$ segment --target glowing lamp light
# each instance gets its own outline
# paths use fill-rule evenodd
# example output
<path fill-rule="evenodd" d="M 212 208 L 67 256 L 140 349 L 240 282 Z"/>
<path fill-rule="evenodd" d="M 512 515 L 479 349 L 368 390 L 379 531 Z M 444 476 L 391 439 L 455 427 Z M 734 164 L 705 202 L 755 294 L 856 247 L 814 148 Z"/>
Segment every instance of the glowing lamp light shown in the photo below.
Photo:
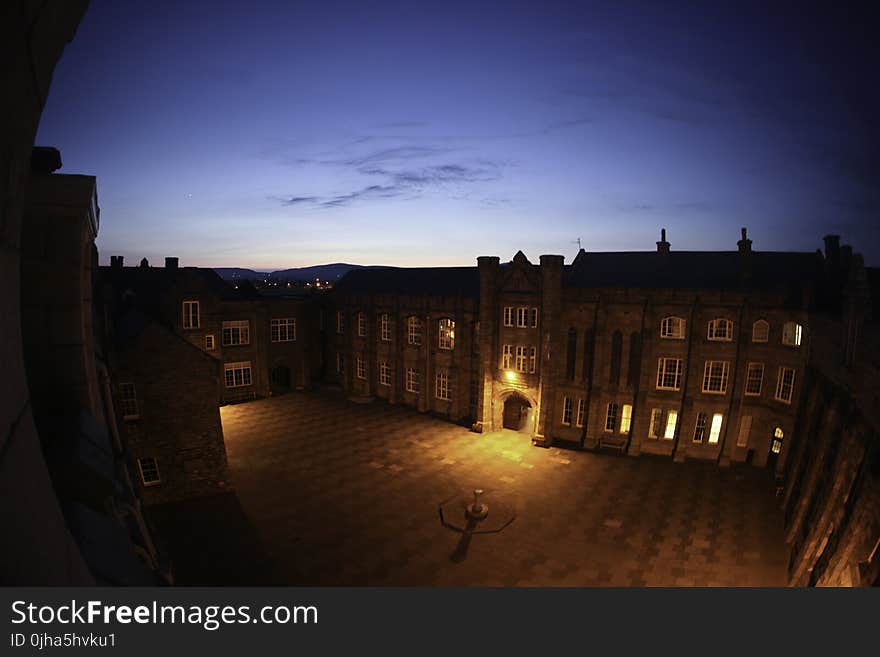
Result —
<path fill-rule="evenodd" d="M 514 381 L 516 378 L 516 373 L 511 370 L 507 370 L 505 373 L 506 379 L 509 381 Z"/>

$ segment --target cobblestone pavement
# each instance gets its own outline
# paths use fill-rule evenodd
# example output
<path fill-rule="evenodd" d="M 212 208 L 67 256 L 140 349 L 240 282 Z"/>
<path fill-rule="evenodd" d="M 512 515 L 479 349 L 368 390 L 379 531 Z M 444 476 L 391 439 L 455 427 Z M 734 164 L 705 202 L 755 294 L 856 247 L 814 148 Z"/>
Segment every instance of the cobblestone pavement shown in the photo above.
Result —
<path fill-rule="evenodd" d="M 508 431 L 481 435 L 405 408 L 380 403 L 358 404 L 327 393 L 296 393 L 221 409 L 231 474 L 240 502 L 274 562 L 277 584 L 320 585 L 530 586 L 535 585 L 683 586 L 784 585 L 788 557 L 769 473 L 749 467 L 720 468 L 715 464 L 662 460 L 533 447 L 526 435 Z M 484 489 L 491 509 L 514 508 L 517 517 L 502 532 L 465 536 L 441 525 L 438 504 L 478 488 Z"/>

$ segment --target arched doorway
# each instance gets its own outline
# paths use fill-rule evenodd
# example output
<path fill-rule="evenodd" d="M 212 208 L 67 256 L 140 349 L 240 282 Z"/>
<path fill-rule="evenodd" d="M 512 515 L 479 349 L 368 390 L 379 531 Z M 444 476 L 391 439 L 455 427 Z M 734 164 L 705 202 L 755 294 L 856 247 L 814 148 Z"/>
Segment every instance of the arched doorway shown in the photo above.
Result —
<path fill-rule="evenodd" d="M 533 409 L 529 401 L 519 394 L 514 393 L 509 395 L 504 402 L 502 427 L 506 429 L 523 432 L 529 432 L 532 424 L 532 417 Z"/>

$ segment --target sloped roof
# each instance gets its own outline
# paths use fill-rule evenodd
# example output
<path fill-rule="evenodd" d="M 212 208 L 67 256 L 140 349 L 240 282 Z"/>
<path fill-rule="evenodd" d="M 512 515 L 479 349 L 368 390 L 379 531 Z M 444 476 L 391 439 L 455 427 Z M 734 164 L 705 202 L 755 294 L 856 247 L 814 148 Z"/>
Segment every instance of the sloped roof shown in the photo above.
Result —
<path fill-rule="evenodd" d="M 590 253 L 582 250 L 572 265 L 565 267 L 563 282 L 564 287 L 587 288 L 611 287 L 624 288 L 655 288 L 710 289 L 745 287 L 774 287 L 792 282 L 806 282 L 817 278 L 821 271 L 821 261 L 814 252 L 753 252 L 749 255 L 751 275 L 744 283 L 740 279 L 740 252 L 674 251 L 665 254 L 654 252 L 608 252 Z"/>
<path fill-rule="evenodd" d="M 368 293 L 441 296 L 460 296 L 474 298 L 479 298 L 479 271 L 477 267 L 400 268 L 393 267 L 382 268 L 356 269 L 345 274 L 335 286 L 336 290 L 347 294 Z"/>

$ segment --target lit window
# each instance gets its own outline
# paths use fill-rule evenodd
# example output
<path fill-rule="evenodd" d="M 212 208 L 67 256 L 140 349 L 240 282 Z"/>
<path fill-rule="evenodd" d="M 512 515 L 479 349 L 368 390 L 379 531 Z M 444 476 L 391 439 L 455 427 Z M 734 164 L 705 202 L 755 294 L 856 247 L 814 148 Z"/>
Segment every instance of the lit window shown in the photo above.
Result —
<path fill-rule="evenodd" d="M 196 329 L 200 327 L 200 308 L 199 301 L 183 301 L 183 329 Z"/>
<path fill-rule="evenodd" d="M 442 369 L 437 371 L 435 379 L 435 395 L 438 399 L 450 401 L 450 396 L 449 375 L 447 370 Z"/>
<path fill-rule="evenodd" d="M 740 428 L 736 445 L 738 447 L 747 447 L 749 442 L 749 438 L 752 420 L 752 416 L 742 416 L 740 423 Z"/>
<path fill-rule="evenodd" d="M 666 419 L 666 424 L 664 433 L 663 438 L 670 440 L 674 438 L 676 428 L 677 420 L 677 411 L 673 410 L 669 410 L 667 414 Z"/>
<path fill-rule="evenodd" d="M 657 382 L 656 387 L 661 390 L 679 390 L 681 385 L 682 372 L 683 368 L 681 359 L 673 358 L 660 358 L 658 364 Z"/>
<path fill-rule="evenodd" d="M 708 441 L 709 444 L 717 444 L 719 441 L 720 434 L 723 418 L 723 414 L 717 413 L 712 415 L 712 419 Z"/>
<path fill-rule="evenodd" d="M 161 482 L 158 468 L 157 459 L 153 457 L 147 457 L 145 458 L 140 458 L 137 460 L 142 482 L 144 486 L 151 486 L 159 484 Z"/>
<path fill-rule="evenodd" d="M 407 338 L 408 344 L 418 346 L 422 344 L 422 323 L 420 318 L 416 316 L 409 316 L 407 322 Z"/>
<path fill-rule="evenodd" d="M 444 318 L 439 321 L 439 326 L 438 345 L 440 349 L 449 350 L 454 349 L 454 335 L 455 323 L 452 319 Z"/>
<path fill-rule="evenodd" d="M 697 416 L 694 434 L 693 438 L 693 442 L 698 443 L 702 443 L 707 429 L 708 417 L 706 413 L 698 413 Z"/>
<path fill-rule="evenodd" d="M 653 408 L 651 413 L 651 417 L 649 426 L 648 437 L 655 439 L 659 437 L 660 430 L 663 425 L 663 413 L 662 409 Z"/>
<path fill-rule="evenodd" d="M 536 373 L 536 347 L 530 347 L 529 360 L 529 373 Z"/>
<path fill-rule="evenodd" d="M 212 333 L 205 336 L 205 348 L 207 351 L 211 351 L 215 350 L 215 337 Z"/>
<path fill-rule="evenodd" d="M 517 345 L 516 350 L 516 358 L 515 363 L 517 372 L 526 373 L 528 368 L 528 346 Z"/>
<path fill-rule="evenodd" d="M 784 437 L 784 434 L 782 428 L 777 426 L 774 431 L 774 437 L 780 439 Z"/>
<path fill-rule="evenodd" d="M 358 336 L 363 337 L 366 335 L 366 320 L 364 312 L 360 311 L 357 314 L 357 328 Z"/>
<path fill-rule="evenodd" d="M 565 396 L 563 402 L 563 407 L 562 424 L 570 427 L 572 420 L 572 402 L 571 397 Z"/>
<path fill-rule="evenodd" d="M 530 319 L 531 328 L 537 328 L 538 322 L 538 308 L 533 306 L 530 310 L 530 314 L 531 320 Z"/>
<path fill-rule="evenodd" d="M 769 339 L 769 323 L 764 320 L 758 320 L 753 324 L 752 331 L 752 342 L 759 343 L 766 343 Z"/>
<path fill-rule="evenodd" d="M 733 336 L 733 324 L 729 319 L 719 318 L 709 322 L 708 327 L 708 339 L 714 341 L 731 341 Z"/>
<path fill-rule="evenodd" d="M 379 383 L 384 386 L 391 386 L 391 368 L 388 362 L 382 360 L 379 364 Z"/>
<path fill-rule="evenodd" d="M 585 399 L 581 398 L 578 401 L 576 421 L 576 427 L 582 427 L 584 423 L 585 415 Z"/>
<path fill-rule="evenodd" d="M 222 324 L 222 343 L 224 346 L 245 345 L 250 343 L 249 334 L 249 320 L 235 320 L 233 321 L 224 321 Z"/>
<path fill-rule="evenodd" d="M 620 433 L 629 433 L 631 426 L 632 406 L 628 404 L 624 404 L 622 408 L 621 420 L 620 425 Z"/>
<path fill-rule="evenodd" d="M 509 370 L 511 367 L 513 349 L 513 345 L 505 344 L 503 345 L 502 362 L 502 369 Z"/>
<path fill-rule="evenodd" d="M 288 342 L 296 340 L 296 318 L 270 319 L 270 338 L 272 342 Z"/>
<path fill-rule="evenodd" d="M 704 374 L 702 388 L 702 392 L 716 394 L 725 394 L 727 385 L 729 373 L 729 361 L 705 361 Z"/>
<path fill-rule="evenodd" d="M 225 387 L 230 388 L 248 386 L 252 384 L 251 361 L 228 363 L 224 364 L 224 369 Z"/>
<path fill-rule="evenodd" d="M 357 378 L 362 379 L 366 379 L 366 371 L 365 360 L 362 354 L 358 353 L 356 356 L 356 372 Z"/>
<path fill-rule="evenodd" d="M 137 419 L 139 416 L 139 411 L 136 393 L 135 383 L 121 383 L 119 387 L 120 394 L 119 396 L 123 415 L 123 419 L 127 420 L 132 419 Z"/>
<path fill-rule="evenodd" d="M 784 436 L 783 431 L 780 427 L 776 427 L 774 431 L 774 435 L 771 444 L 771 452 L 778 455 L 781 451 Z"/>
<path fill-rule="evenodd" d="M 800 324 L 793 322 L 788 322 L 784 324 L 783 329 L 782 340 L 783 344 L 791 346 L 800 346 L 802 337 L 802 327 Z"/>
<path fill-rule="evenodd" d="M 776 400 L 786 403 L 791 403 L 793 396 L 793 390 L 795 374 L 795 369 L 787 367 L 779 367 L 777 385 L 775 395 Z"/>
<path fill-rule="evenodd" d="M 343 311 L 337 311 L 336 316 L 336 330 L 338 334 L 343 334 L 345 326 L 345 317 Z"/>
<path fill-rule="evenodd" d="M 617 403 L 612 402 L 607 405 L 605 427 L 605 432 L 613 432 L 616 427 L 619 407 Z"/>
<path fill-rule="evenodd" d="M 406 391 L 413 393 L 420 393 L 420 374 L 419 370 L 412 368 L 406 368 Z"/>
<path fill-rule="evenodd" d="M 505 306 L 503 312 L 503 325 L 506 327 L 514 327 L 514 308 L 510 306 Z"/>
<path fill-rule="evenodd" d="M 678 317 L 670 316 L 662 319 L 661 322 L 660 337 L 666 339 L 684 339 L 684 332 L 685 320 Z"/>
<path fill-rule="evenodd" d="M 529 307 L 518 307 L 516 310 L 516 315 L 517 319 L 516 324 L 518 328 L 527 328 L 529 319 Z"/>

